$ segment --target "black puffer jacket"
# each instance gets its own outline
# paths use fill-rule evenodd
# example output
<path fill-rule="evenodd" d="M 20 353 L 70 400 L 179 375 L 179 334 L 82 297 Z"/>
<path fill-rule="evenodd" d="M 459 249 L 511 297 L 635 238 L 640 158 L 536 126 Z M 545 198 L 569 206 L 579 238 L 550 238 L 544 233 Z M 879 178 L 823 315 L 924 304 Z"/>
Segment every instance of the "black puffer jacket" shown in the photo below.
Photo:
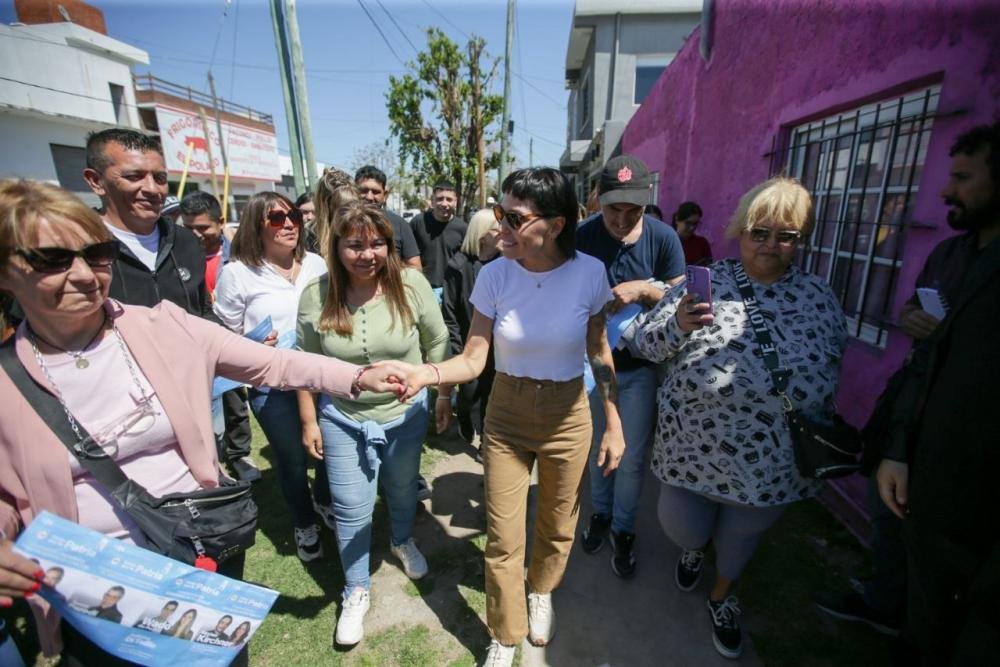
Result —
<path fill-rule="evenodd" d="M 189 230 L 161 218 L 157 223 L 160 234 L 159 247 L 154 271 L 150 271 L 124 244 L 120 243 L 121 253 L 114 266 L 109 296 L 123 303 L 151 307 L 163 300 L 169 300 L 192 314 L 215 320 L 205 282 L 205 254 L 196 236 Z"/>

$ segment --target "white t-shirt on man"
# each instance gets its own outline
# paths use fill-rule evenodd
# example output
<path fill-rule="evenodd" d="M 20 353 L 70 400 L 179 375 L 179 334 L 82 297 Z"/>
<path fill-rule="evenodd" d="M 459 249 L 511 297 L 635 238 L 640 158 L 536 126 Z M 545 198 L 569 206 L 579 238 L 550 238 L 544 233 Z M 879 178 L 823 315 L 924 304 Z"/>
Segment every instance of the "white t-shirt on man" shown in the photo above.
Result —
<path fill-rule="evenodd" d="M 105 225 L 111 233 L 133 253 L 137 259 L 145 265 L 152 273 L 155 269 L 160 237 L 158 225 L 154 227 L 152 233 L 145 235 L 136 234 L 111 225 L 105 221 Z"/>
<path fill-rule="evenodd" d="M 492 320 L 496 370 L 512 376 L 563 381 L 579 377 L 583 374 L 586 346 L 587 324 L 590 318 L 599 313 L 612 297 L 603 263 L 588 255 L 578 252 L 576 257 L 550 271 L 537 273 L 526 270 L 516 261 L 501 257 L 483 266 L 476 280 L 470 300 L 478 311 Z"/>

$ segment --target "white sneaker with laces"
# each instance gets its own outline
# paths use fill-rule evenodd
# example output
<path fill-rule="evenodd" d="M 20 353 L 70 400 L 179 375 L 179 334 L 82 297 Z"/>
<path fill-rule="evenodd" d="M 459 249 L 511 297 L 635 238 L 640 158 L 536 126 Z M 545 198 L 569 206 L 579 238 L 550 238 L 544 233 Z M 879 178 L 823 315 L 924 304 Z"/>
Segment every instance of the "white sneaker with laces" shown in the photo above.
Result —
<path fill-rule="evenodd" d="M 428 566 L 426 560 L 415 544 L 412 537 L 405 542 L 397 546 L 393 545 L 390 550 L 393 555 L 401 561 L 404 571 L 409 578 L 415 580 L 419 579 L 426 575 L 428 571 Z"/>
<path fill-rule="evenodd" d="M 482 667 L 512 667 L 517 646 L 505 646 L 496 640 L 492 640 L 486 654 L 484 661 L 481 663 Z"/>
<path fill-rule="evenodd" d="M 544 646 L 548 644 L 555 632 L 555 616 L 551 601 L 551 593 L 544 593 L 528 592 L 528 608 L 529 642 L 535 646 Z"/>
<path fill-rule="evenodd" d="M 332 505 L 324 505 L 314 501 L 313 506 L 315 511 L 320 517 L 325 525 L 336 534 L 336 517 L 335 517 Z"/>
<path fill-rule="evenodd" d="M 338 645 L 351 646 L 360 642 L 364 635 L 363 620 L 370 607 L 370 595 L 368 591 L 362 588 L 355 588 L 349 597 L 344 599 L 341 614 L 336 626 L 335 641 Z"/>
<path fill-rule="evenodd" d="M 318 527 L 315 523 L 305 528 L 294 528 L 294 537 L 297 549 L 298 557 L 304 562 L 309 562 L 323 557 L 323 552 L 322 546 L 319 540 Z"/>
<path fill-rule="evenodd" d="M 260 480 L 261 476 L 260 470 L 249 456 L 244 456 L 232 462 L 232 466 L 236 473 L 238 478 L 242 481 L 253 482 Z"/>

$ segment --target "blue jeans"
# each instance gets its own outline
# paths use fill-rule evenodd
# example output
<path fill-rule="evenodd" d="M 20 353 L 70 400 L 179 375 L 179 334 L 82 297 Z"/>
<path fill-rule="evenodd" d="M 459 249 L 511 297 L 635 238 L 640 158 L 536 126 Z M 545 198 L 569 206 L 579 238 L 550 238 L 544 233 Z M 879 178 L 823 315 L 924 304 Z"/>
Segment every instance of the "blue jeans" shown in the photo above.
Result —
<path fill-rule="evenodd" d="M 272 448 L 275 456 L 275 466 L 280 490 L 290 512 L 293 526 L 297 528 L 304 528 L 316 523 L 316 517 L 310 497 L 307 473 L 309 467 L 315 465 L 316 475 L 312 496 L 316 503 L 327 505 L 331 503 L 325 467 L 307 455 L 303 445 L 296 391 L 262 390 L 251 388 L 249 397 L 251 408 Z"/>
<path fill-rule="evenodd" d="M 618 397 L 618 408 L 623 428 L 626 449 L 618 469 L 608 477 L 603 477 L 603 469 L 596 465 L 606 421 L 600 390 L 592 390 L 589 396 L 594 429 L 589 466 L 591 500 L 594 511 L 612 519 L 612 530 L 619 533 L 633 533 L 637 511 L 645 474 L 645 454 L 649 447 L 654 433 L 656 418 L 656 371 L 651 365 L 617 373 Z"/>
<path fill-rule="evenodd" d="M 327 398 L 321 398 L 319 424 L 323 441 L 323 449 L 336 523 L 336 538 L 345 579 L 344 592 L 346 598 L 355 587 L 370 589 L 370 555 L 373 511 L 380 479 L 390 518 L 390 530 L 392 545 L 399 545 L 410 539 L 417 508 L 417 483 L 422 446 L 430 417 L 425 390 L 402 417 L 382 425 L 371 421 L 359 423 L 344 417 Z"/>

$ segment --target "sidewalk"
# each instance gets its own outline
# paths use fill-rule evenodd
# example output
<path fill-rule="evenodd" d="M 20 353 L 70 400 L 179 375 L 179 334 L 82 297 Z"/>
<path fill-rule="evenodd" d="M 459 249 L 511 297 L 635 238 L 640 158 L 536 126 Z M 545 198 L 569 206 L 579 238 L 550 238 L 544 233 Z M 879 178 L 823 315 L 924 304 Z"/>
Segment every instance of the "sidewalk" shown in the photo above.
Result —
<path fill-rule="evenodd" d="M 713 665 L 759 665 L 747 636 L 745 656 L 737 662 L 721 658 L 713 647 L 705 600 L 711 573 L 706 565 L 706 576 L 696 592 L 680 593 L 673 581 L 673 570 L 679 551 L 664 536 L 656 518 L 657 481 L 650 476 L 645 489 L 637 528 L 638 574 L 633 580 L 622 581 L 610 569 L 610 546 L 591 557 L 574 545 L 565 581 L 553 596 L 558 628 L 550 646 L 540 649 L 523 642 L 520 653 L 522 666 Z M 418 519 L 416 537 L 431 564 L 432 581 L 420 584 L 421 597 L 381 593 L 401 590 L 400 571 L 393 565 L 379 568 L 373 579 L 373 589 L 379 591 L 365 626 L 373 633 L 399 623 L 424 623 L 432 630 L 450 632 L 479 659 L 486 643 L 481 551 L 485 522 L 481 466 L 470 456 L 471 449 L 451 437 L 436 444 L 449 452 L 432 467 L 433 496 Z M 586 483 L 578 533 L 589 519 Z M 533 511 L 535 490 L 532 486 L 529 512 Z M 428 619 L 428 609 L 437 617 Z"/>

